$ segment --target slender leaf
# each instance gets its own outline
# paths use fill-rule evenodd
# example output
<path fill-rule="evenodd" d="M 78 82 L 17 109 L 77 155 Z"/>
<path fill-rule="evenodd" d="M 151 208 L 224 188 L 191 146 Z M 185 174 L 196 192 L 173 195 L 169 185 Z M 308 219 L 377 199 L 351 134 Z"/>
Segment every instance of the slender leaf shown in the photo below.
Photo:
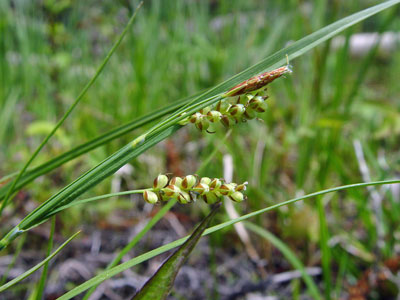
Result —
<path fill-rule="evenodd" d="M 49 256 L 38 264 L 22 274 L 16 278 L 1 286 L 0 287 L 0 292 L 2 292 L 18 283 L 32 274 L 38 270 L 55 256 L 73 239 L 81 232 L 79 231 L 73 235 L 67 240 L 57 249 Z"/>
<path fill-rule="evenodd" d="M 178 125 L 169 128 L 169 129 L 157 135 L 151 136 L 146 143 L 139 144 L 134 147 L 130 144 L 127 145 L 119 151 L 105 160 L 99 165 L 83 175 L 74 182 L 63 189 L 28 215 L 27 217 L 22 220 L 18 228 L 24 230 L 30 229 L 38 224 L 38 222 L 42 222 L 48 218 L 47 213 L 69 203 L 97 183 L 117 171 L 122 166 L 145 151 L 181 128 L 182 127 Z"/>
<path fill-rule="evenodd" d="M 329 232 L 325 212 L 325 208 L 321 197 L 318 197 L 316 200 L 318 210 L 319 220 L 319 224 L 320 238 L 319 243 L 321 250 L 321 255 L 323 274 L 324 281 L 325 299 L 330 300 L 331 298 L 332 280 L 331 267 L 331 250 L 329 246 Z"/>
<path fill-rule="evenodd" d="M 48 273 L 48 269 L 49 261 L 47 261 L 44 265 L 40 279 L 38 284 L 35 288 L 30 298 L 33 299 L 37 300 L 41 300 L 43 296 L 44 291 Z M 52 248 L 53 248 L 53 242 L 55 229 L 56 219 L 54 216 L 51 221 L 51 227 L 47 251 L 47 256 L 50 256 Z"/>
<path fill-rule="evenodd" d="M 174 103 L 150 113 L 144 116 L 122 125 L 103 134 L 66 152 L 61 154 L 42 164 L 26 171 L 14 188 L 14 192 L 20 189 L 24 186 L 40 176 L 45 174 L 66 163 L 86 153 L 120 137 L 134 130 L 142 127 L 178 109 L 191 101 L 194 97 L 190 97 L 180 100 L 179 100 Z M 0 187 L 0 200 L 4 198 L 13 181 L 11 181 Z M 20 172 L 16 172 L 0 179 L 0 183 L 8 180 L 16 176 Z"/>
<path fill-rule="evenodd" d="M 72 298 L 92 287 L 126 270 L 147 260 L 181 245 L 186 241 L 188 237 L 184 237 L 168 244 L 155 249 L 134 258 L 124 263 L 120 264 L 115 267 L 103 272 L 71 290 L 62 296 L 57 299 L 59 300 L 67 300 Z M 299 201 L 325 194 L 359 187 L 364 187 L 377 185 L 394 184 L 400 183 L 400 179 L 395 180 L 377 181 L 375 182 L 359 183 L 342 186 L 337 187 L 316 192 L 276 204 L 256 211 L 214 226 L 207 229 L 203 235 L 207 235 L 237 223 L 286 205 L 292 204 Z"/>
<path fill-rule="evenodd" d="M 312 278 L 306 271 L 304 266 L 294 253 L 290 249 L 287 245 L 274 235 L 268 231 L 250 222 L 246 222 L 245 225 L 246 227 L 262 237 L 266 239 L 274 246 L 279 249 L 285 257 L 292 265 L 296 269 L 299 271 L 304 281 L 307 286 L 309 292 L 313 299 L 323 299 L 323 297 L 320 293 L 317 286 Z"/>
<path fill-rule="evenodd" d="M 222 203 L 218 203 L 196 229 L 180 248 L 164 262 L 162 266 L 158 270 L 145 284 L 138 293 L 134 296 L 133 300 L 161 300 L 166 299 L 172 288 L 176 277 L 180 269 L 186 261 L 212 219 Z"/>
<path fill-rule="evenodd" d="M 125 195 L 138 194 L 142 193 L 146 190 L 144 189 L 140 189 L 142 190 L 131 190 L 120 192 L 105 194 L 93 197 L 75 201 L 62 206 L 52 211 L 45 217 L 46 219 L 51 217 L 51 216 L 56 214 L 64 210 L 77 205 L 81 205 L 87 203 L 104 199 Z"/>

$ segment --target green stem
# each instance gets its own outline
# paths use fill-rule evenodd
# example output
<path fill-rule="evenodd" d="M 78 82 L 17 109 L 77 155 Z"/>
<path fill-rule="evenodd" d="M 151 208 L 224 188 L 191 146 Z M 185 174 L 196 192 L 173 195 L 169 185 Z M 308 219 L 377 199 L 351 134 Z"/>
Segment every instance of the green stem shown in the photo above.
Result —
<path fill-rule="evenodd" d="M 44 265 L 39 283 L 36 289 L 35 290 L 35 295 L 34 299 L 37 300 L 41 300 L 43 296 L 43 292 L 44 292 L 46 282 L 48 273 L 48 268 L 49 262 L 47 261 Z M 56 217 L 53 217 L 51 221 L 51 226 L 48 245 L 46 256 L 47 257 L 51 256 L 51 251 L 53 247 L 53 243 L 55 230 L 56 221 Z"/>
<path fill-rule="evenodd" d="M 196 103 L 197 98 L 193 100 L 178 110 L 165 120 L 161 123 L 157 124 L 151 128 L 144 134 L 135 139 L 132 143 L 133 146 L 135 146 L 139 143 L 144 141 L 148 135 L 161 131 L 180 121 L 181 120 L 186 118 L 192 114 L 209 105 L 215 103 L 224 97 L 220 95 L 216 95 Z"/>
<path fill-rule="evenodd" d="M 85 199 L 74 201 L 70 203 L 57 208 L 47 215 L 46 218 L 49 218 L 54 215 L 66 209 L 76 205 L 79 205 L 90 202 L 104 199 L 119 196 L 133 194 L 137 194 L 142 193 L 147 190 L 151 191 L 154 189 L 142 189 L 138 190 L 130 190 L 121 192 L 105 194 Z"/>
<path fill-rule="evenodd" d="M 331 266 L 331 253 L 328 241 L 329 235 L 328 228 L 326 222 L 325 211 L 322 198 L 318 197 L 316 201 L 318 210 L 320 226 L 319 225 L 320 233 L 320 241 L 319 243 L 321 248 L 322 256 L 321 258 L 322 262 L 323 278 L 325 290 L 325 299 L 331 299 L 331 287 L 332 283 Z"/>
<path fill-rule="evenodd" d="M 9 233 L 0 240 L 0 251 L 3 249 L 12 241 L 24 232 L 26 230 L 21 230 L 18 226 L 14 228 L 9 232 Z"/>

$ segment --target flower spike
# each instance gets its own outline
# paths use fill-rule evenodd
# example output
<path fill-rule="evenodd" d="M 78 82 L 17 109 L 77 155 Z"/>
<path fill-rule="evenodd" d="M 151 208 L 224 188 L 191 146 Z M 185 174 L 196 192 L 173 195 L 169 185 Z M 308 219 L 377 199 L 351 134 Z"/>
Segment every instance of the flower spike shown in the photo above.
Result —
<path fill-rule="evenodd" d="M 173 177 L 170 179 L 165 175 L 161 174 L 156 177 L 153 184 L 153 188 L 144 190 L 143 197 L 145 201 L 151 204 L 155 204 L 173 199 L 175 199 L 182 204 L 194 202 L 198 199 L 201 199 L 208 204 L 212 204 L 221 201 L 222 197 L 226 196 L 233 201 L 240 202 L 246 199 L 246 198 L 243 194 L 246 188 L 247 182 L 242 184 L 230 183 L 226 183 L 223 179 L 204 177 L 200 178 L 196 175 L 188 175 L 184 177 Z"/>

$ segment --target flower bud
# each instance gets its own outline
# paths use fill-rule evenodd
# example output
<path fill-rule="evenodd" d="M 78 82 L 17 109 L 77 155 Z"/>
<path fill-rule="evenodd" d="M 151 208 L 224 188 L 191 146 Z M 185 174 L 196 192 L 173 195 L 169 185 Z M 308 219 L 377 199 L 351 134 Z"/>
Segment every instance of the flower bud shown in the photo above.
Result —
<path fill-rule="evenodd" d="M 258 95 L 254 95 L 249 93 L 247 94 L 245 94 L 245 98 L 247 99 L 246 104 L 249 104 L 249 101 L 253 99 L 253 98 L 257 96 Z"/>
<path fill-rule="evenodd" d="M 190 115 L 189 121 L 192 123 L 197 123 L 201 121 L 202 115 L 202 114 L 198 112 L 196 113 L 191 116 Z"/>
<path fill-rule="evenodd" d="M 153 183 L 153 188 L 156 190 L 163 188 L 168 184 L 168 177 L 166 175 L 160 174 L 155 179 Z"/>
<path fill-rule="evenodd" d="M 219 189 L 221 187 L 222 183 L 223 182 L 219 179 L 215 178 L 211 180 L 210 185 L 209 183 L 210 188 L 215 189 Z"/>
<path fill-rule="evenodd" d="M 244 191 L 246 190 L 246 186 L 248 183 L 247 181 L 243 183 L 239 185 L 238 184 L 235 188 L 235 191 Z"/>
<path fill-rule="evenodd" d="M 210 122 L 214 123 L 220 120 L 222 115 L 219 111 L 214 110 L 209 112 L 208 111 L 207 118 Z"/>
<path fill-rule="evenodd" d="M 224 184 L 220 187 L 219 192 L 223 195 L 230 195 L 235 192 L 235 189 L 236 185 L 232 183 L 226 183 Z"/>
<path fill-rule="evenodd" d="M 147 190 L 143 192 L 143 197 L 145 201 L 151 204 L 156 204 L 158 201 L 159 200 L 157 194 L 155 192 L 149 191 L 148 192 Z"/>
<path fill-rule="evenodd" d="M 173 185 L 179 188 L 182 188 L 182 181 L 183 181 L 181 177 L 174 177 L 170 180 L 169 184 L 172 185 Z"/>
<path fill-rule="evenodd" d="M 245 111 L 245 109 L 244 105 L 240 104 L 234 104 L 236 105 L 232 105 L 229 110 L 230 115 L 236 119 L 236 120 L 240 120 L 241 118 L 241 117 Z"/>
<path fill-rule="evenodd" d="M 181 188 L 186 189 L 190 189 L 195 185 L 197 180 L 195 176 L 191 175 L 188 175 L 184 177 L 181 184 Z"/>
<path fill-rule="evenodd" d="M 233 118 L 231 116 L 223 115 L 220 120 L 223 125 L 227 128 L 229 128 L 233 126 L 233 125 L 237 123 L 237 121 Z"/>
<path fill-rule="evenodd" d="M 245 199 L 244 195 L 240 192 L 237 191 L 235 192 L 230 195 L 229 196 L 230 199 L 236 202 L 241 202 Z"/>
<path fill-rule="evenodd" d="M 208 204 L 213 204 L 219 201 L 220 199 L 217 195 L 212 192 L 207 192 L 209 193 L 205 193 L 202 197 L 204 201 Z"/>
<path fill-rule="evenodd" d="M 194 187 L 193 190 L 193 191 L 197 192 L 201 195 L 205 194 L 205 193 L 209 192 L 210 189 L 208 185 L 204 183 L 200 183 Z"/>
<path fill-rule="evenodd" d="M 191 198 L 190 194 L 184 191 L 181 191 L 178 196 L 177 199 L 180 203 L 185 204 L 186 204 L 190 202 L 191 202 Z"/>
<path fill-rule="evenodd" d="M 200 183 L 207 184 L 208 186 L 211 182 L 211 179 L 207 177 L 203 177 L 200 179 Z"/>
<path fill-rule="evenodd" d="M 200 131 L 207 130 L 209 126 L 210 125 L 208 120 L 207 120 L 206 116 L 204 116 L 202 115 L 199 121 L 195 123 L 195 125 Z"/>
<path fill-rule="evenodd" d="M 181 192 L 180 188 L 174 185 L 168 185 L 168 186 L 162 189 L 162 193 L 163 192 L 165 196 L 172 198 L 177 198 L 180 192 Z"/>
<path fill-rule="evenodd" d="M 263 97 L 259 96 L 254 96 L 256 97 L 252 97 L 248 102 L 248 105 L 253 109 L 257 110 L 258 107 L 263 103 L 264 103 L 264 101 Z"/>

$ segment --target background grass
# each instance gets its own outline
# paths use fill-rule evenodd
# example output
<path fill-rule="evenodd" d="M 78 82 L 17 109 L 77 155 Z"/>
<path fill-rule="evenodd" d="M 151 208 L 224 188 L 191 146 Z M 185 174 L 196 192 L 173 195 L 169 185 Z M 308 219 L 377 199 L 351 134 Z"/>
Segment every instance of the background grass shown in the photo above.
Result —
<path fill-rule="evenodd" d="M 293 76 L 274 82 L 270 88 L 270 108 L 263 116 L 263 122 L 249 122 L 236 127 L 223 146 L 219 142 L 226 133 L 222 129 L 214 135 L 204 135 L 191 128 L 180 132 L 167 142 L 150 150 L 132 163 L 133 172 L 108 180 L 91 191 L 92 196 L 121 189 L 147 187 L 158 172 L 193 173 L 215 147 L 220 145 L 220 151 L 199 175 L 222 178 L 222 156 L 229 153 L 234 158 L 234 182 L 249 181 L 248 201 L 237 208 L 241 215 L 298 195 L 349 183 L 365 181 L 360 171 L 360 158 L 355 155 L 355 140 L 361 145 L 372 181 L 396 177 L 400 170 L 398 154 L 400 126 L 398 77 L 400 60 L 399 51 L 359 57 L 352 54 L 348 39 L 356 32 L 399 31 L 400 24 L 394 10 L 388 10 L 346 31 L 344 45 L 334 48 L 330 42 L 293 61 L 294 71 Z M 334 21 L 378 2 L 320 1 L 159 1 L 148 1 L 140 13 L 133 28 L 98 80 L 74 113 L 34 163 L 38 164 L 110 129 L 181 98 L 191 95 L 226 79 L 286 45 Z M 127 1 L 79 2 L 72 1 L 31 3 L 23 1 L 0 2 L 0 175 L 6 175 L 20 169 L 33 151 L 63 113 L 92 75 L 119 32 L 123 29 L 135 5 Z M 382 217 L 376 220 L 377 211 L 371 208 L 371 191 L 356 189 L 317 199 L 317 204 L 299 203 L 252 221 L 273 232 L 295 252 L 304 265 L 325 264 L 325 276 L 332 276 L 332 284 L 326 281 L 325 290 L 335 288 L 341 293 L 341 282 L 354 283 L 365 269 L 398 255 L 399 191 L 390 188 L 382 192 Z M 11 227 L 12 217 L 17 213 L 24 215 L 35 205 L 45 200 L 84 171 L 95 165 L 135 137 L 137 133 L 127 135 L 65 165 L 23 190 L 6 212 L 7 227 Z M 131 202 L 116 199 L 65 211 L 59 218 L 59 233 L 71 235 L 79 227 L 112 220 L 124 210 L 142 210 L 141 200 Z M 227 231 L 216 233 L 214 246 L 221 251 L 243 251 L 239 242 L 223 243 Z M 176 208 L 190 217 L 191 225 L 204 214 L 197 205 Z M 262 257 L 269 258 L 270 254 L 256 238 L 255 244 Z M 383 229 L 380 238 L 377 228 Z M 220 221 L 227 217 L 219 214 Z"/>

